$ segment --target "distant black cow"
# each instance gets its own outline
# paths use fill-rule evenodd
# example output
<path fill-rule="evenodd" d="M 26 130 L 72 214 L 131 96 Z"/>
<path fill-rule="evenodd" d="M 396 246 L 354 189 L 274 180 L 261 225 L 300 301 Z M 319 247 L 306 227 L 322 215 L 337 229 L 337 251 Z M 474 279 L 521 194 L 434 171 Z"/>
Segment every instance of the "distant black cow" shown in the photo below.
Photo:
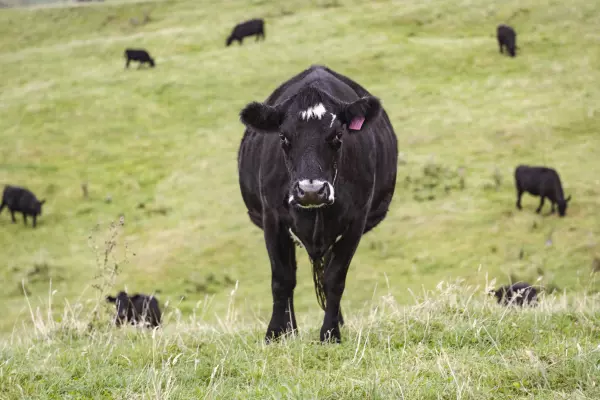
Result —
<path fill-rule="evenodd" d="M 515 179 L 517 194 L 517 199 L 516 206 L 519 210 L 522 209 L 521 202 L 522 193 L 527 192 L 535 196 L 541 196 L 541 200 L 536 212 L 540 213 L 546 197 L 552 202 L 551 214 L 555 212 L 555 205 L 558 205 L 558 211 L 561 218 L 565 215 L 568 203 L 572 196 L 565 199 L 559 175 L 554 169 L 543 167 L 532 167 L 524 165 L 519 165 L 515 170 Z"/>
<path fill-rule="evenodd" d="M 12 222 L 16 224 L 15 212 L 21 212 L 23 215 L 24 224 L 27 225 L 27 216 L 32 216 L 33 222 L 33 227 L 35 228 L 37 224 L 37 217 L 42 215 L 42 206 L 45 202 L 45 200 L 39 201 L 33 193 L 27 189 L 15 186 L 6 185 L 3 192 L 2 202 L 0 205 L 0 214 L 6 205 L 11 213 Z"/>
<path fill-rule="evenodd" d="M 500 24 L 497 28 L 497 38 L 499 46 L 500 53 L 503 53 L 503 48 L 506 47 L 510 56 L 515 57 L 517 48 L 516 43 L 516 34 L 515 30 L 511 27 L 504 24 Z"/>
<path fill-rule="evenodd" d="M 256 35 L 256 40 L 257 42 L 260 38 L 265 39 L 264 23 L 264 19 L 252 19 L 241 23 L 235 26 L 231 34 L 227 39 L 226 46 L 229 46 L 236 39 L 241 46 L 244 37 Z"/>
<path fill-rule="evenodd" d="M 514 304 L 520 306 L 528 305 L 535 306 L 537 303 L 537 290 L 532 286 L 524 282 L 518 282 L 518 283 L 503 286 L 498 289 L 491 292 L 496 298 L 498 303 L 504 305 L 509 305 Z"/>
<path fill-rule="evenodd" d="M 340 341 L 340 326 L 343 322 L 340 304 L 350 263 L 363 235 L 379 224 L 385 217 L 395 189 L 398 150 L 396 137 L 391 123 L 379 100 L 354 81 L 323 66 L 312 66 L 284 83 L 272 93 L 264 103 L 252 102 L 242 110 L 240 116 L 246 127 L 238 155 L 239 185 L 251 221 L 263 230 L 272 270 L 271 286 L 273 299 L 272 315 L 266 334 L 267 341 L 297 328 L 292 296 L 296 285 L 296 258 L 294 240 L 298 240 L 306 249 L 311 261 L 318 300 L 326 315 L 320 331 L 320 341 Z"/>
<path fill-rule="evenodd" d="M 141 324 L 152 327 L 156 327 L 160 325 L 161 321 L 161 313 L 157 299 L 153 296 L 149 296 L 142 294 L 137 294 L 130 296 L 121 290 L 116 297 L 107 296 L 107 301 L 116 305 L 116 312 L 115 322 L 117 326 L 121 325 L 128 322 L 132 324 Z"/>
<path fill-rule="evenodd" d="M 152 67 L 156 66 L 155 65 L 154 59 L 150 57 L 149 53 L 143 49 L 126 49 L 124 53 L 126 59 L 126 63 L 125 67 L 128 68 L 131 61 L 136 61 L 140 62 L 139 66 L 141 67 L 144 63 L 148 63 Z"/>

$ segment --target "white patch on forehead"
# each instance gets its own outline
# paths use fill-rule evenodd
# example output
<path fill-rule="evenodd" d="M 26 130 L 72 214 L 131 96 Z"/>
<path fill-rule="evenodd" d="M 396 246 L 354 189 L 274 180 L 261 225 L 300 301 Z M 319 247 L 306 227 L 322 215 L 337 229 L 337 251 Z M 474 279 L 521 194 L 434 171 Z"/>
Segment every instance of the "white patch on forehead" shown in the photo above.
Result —
<path fill-rule="evenodd" d="M 331 113 L 332 117 L 331 124 L 330 123 L 330 128 L 332 127 L 335 120 L 337 116 L 336 115 L 336 114 Z"/>
<path fill-rule="evenodd" d="M 307 121 L 314 118 L 315 119 L 322 119 L 323 116 L 326 112 L 326 110 L 322 103 L 320 103 L 316 105 L 312 107 L 311 107 L 304 111 L 301 111 L 300 114 L 303 120 Z"/>

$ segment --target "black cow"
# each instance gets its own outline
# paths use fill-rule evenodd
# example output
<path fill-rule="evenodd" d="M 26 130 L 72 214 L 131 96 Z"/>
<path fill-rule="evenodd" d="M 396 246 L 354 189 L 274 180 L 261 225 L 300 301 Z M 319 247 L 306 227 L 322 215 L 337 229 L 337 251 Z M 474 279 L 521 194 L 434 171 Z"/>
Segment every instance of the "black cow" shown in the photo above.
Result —
<path fill-rule="evenodd" d="M 397 162 L 397 139 L 389 119 L 379 100 L 354 81 L 323 66 L 312 66 L 284 83 L 272 93 L 264 103 L 252 102 L 241 111 L 240 117 L 246 128 L 238 154 L 239 185 L 251 221 L 263 230 L 272 270 L 271 284 L 273 300 L 272 316 L 266 334 L 267 341 L 297 328 L 292 296 L 296 285 L 296 257 L 293 239 L 298 240 L 306 249 L 311 260 L 316 293 L 325 315 L 320 334 L 321 341 L 341 339 L 339 327 L 343 322 L 340 305 L 349 266 L 362 236 L 380 223 L 385 217 L 395 189 Z"/>
<path fill-rule="evenodd" d="M 143 49 L 125 49 L 124 55 L 126 59 L 126 63 L 125 68 L 128 68 L 131 61 L 137 61 L 140 63 L 139 66 L 140 68 L 144 63 L 148 63 L 151 67 L 155 67 L 155 63 L 154 59 L 150 57 L 149 53 Z"/>
<path fill-rule="evenodd" d="M 496 297 L 498 304 L 507 305 L 514 304 L 520 306 L 528 305 L 535 306 L 537 303 L 537 290 L 532 286 L 524 282 L 518 282 L 518 283 L 503 286 L 496 290 L 489 292 Z"/>
<path fill-rule="evenodd" d="M 516 34 L 515 30 L 511 27 L 504 24 L 500 24 L 497 28 L 497 38 L 499 46 L 500 53 L 504 53 L 503 49 L 505 46 L 510 56 L 515 57 L 517 48 L 516 43 Z"/>
<path fill-rule="evenodd" d="M 256 40 L 257 42 L 260 38 L 265 39 L 264 24 L 264 19 L 253 19 L 240 23 L 235 26 L 231 34 L 227 39 L 226 46 L 229 46 L 236 39 L 241 46 L 244 37 L 256 35 Z"/>
<path fill-rule="evenodd" d="M 2 202 L 0 205 L 0 214 L 6 205 L 11 213 L 12 222 L 16 224 L 15 212 L 21 212 L 23 215 L 23 219 L 25 226 L 27 223 L 27 215 L 32 216 L 33 220 L 33 227 L 37 227 L 37 217 L 42 215 L 42 206 L 45 202 L 45 200 L 39 201 L 32 192 L 25 188 L 14 186 L 6 185 L 3 192 Z"/>
<path fill-rule="evenodd" d="M 136 294 L 130 297 L 126 292 L 120 291 L 116 297 L 107 296 L 107 301 L 116 305 L 116 312 L 115 322 L 118 327 L 127 322 L 135 325 L 141 323 L 146 326 L 153 327 L 158 327 L 161 323 L 161 313 L 157 299 L 153 296 L 149 296 L 142 294 Z"/>
<path fill-rule="evenodd" d="M 536 212 L 540 213 L 546 197 L 552 202 L 551 214 L 555 212 L 555 205 L 558 205 L 558 212 L 561 217 L 565 216 L 568 203 L 572 196 L 565 199 L 559 175 L 554 169 L 543 167 L 532 167 L 524 165 L 519 165 L 515 170 L 515 179 L 517 194 L 517 198 L 516 207 L 520 210 L 522 209 L 521 202 L 521 197 L 525 191 L 535 196 L 540 196 L 541 200 Z"/>

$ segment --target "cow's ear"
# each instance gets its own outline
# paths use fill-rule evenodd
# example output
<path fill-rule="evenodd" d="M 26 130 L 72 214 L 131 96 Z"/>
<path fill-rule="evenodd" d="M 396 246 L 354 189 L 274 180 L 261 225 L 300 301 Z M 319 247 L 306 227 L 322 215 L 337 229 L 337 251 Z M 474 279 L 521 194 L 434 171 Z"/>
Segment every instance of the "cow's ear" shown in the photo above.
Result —
<path fill-rule="evenodd" d="M 106 301 L 110 303 L 114 303 L 116 302 L 116 298 L 111 296 L 107 296 L 106 299 Z"/>
<path fill-rule="evenodd" d="M 256 102 L 251 102 L 240 112 L 240 118 L 243 124 L 255 131 L 261 133 L 275 133 L 279 132 L 280 127 L 283 121 L 284 113 L 275 107 Z"/>
<path fill-rule="evenodd" d="M 38 202 L 40 203 L 38 204 L 42 205 L 47 201 L 44 199 Z"/>
<path fill-rule="evenodd" d="M 566 204 L 567 203 L 571 200 L 571 195 L 569 195 L 565 200 Z"/>
<path fill-rule="evenodd" d="M 348 129 L 351 131 L 360 131 L 372 121 L 376 120 L 381 112 L 381 104 L 378 98 L 371 96 L 367 96 L 353 102 L 345 105 L 341 113 L 341 122 L 347 125 Z"/>

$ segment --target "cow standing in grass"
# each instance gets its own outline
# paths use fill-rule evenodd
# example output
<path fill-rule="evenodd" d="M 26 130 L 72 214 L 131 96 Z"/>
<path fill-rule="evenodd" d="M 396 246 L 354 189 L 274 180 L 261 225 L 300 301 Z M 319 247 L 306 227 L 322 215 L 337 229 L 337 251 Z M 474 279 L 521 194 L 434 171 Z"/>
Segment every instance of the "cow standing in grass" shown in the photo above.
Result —
<path fill-rule="evenodd" d="M 130 297 L 126 292 L 120 291 L 116 297 L 111 296 L 107 296 L 107 301 L 111 303 L 115 303 L 116 311 L 115 323 L 118 326 L 128 322 L 132 324 L 142 324 L 151 327 L 158 327 L 161 323 L 161 312 L 157 300 L 154 296 L 150 296 L 142 294 L 136 294 Z"/>
<path fill-rule="evenodd" d="M 42 215 L 42 206 L 45 202 L 45 200 L 39 201 L 33 193 L 27 189 L 15 186 L 6 185 L 3 192 L 2 201 L 0 205 L 0 214 L 5 207 L 7 207 L 11 213 L 12 222 L 16 224 L 15 212 L 22 212 L 24 224 L 27 225 L 27 216 L 31 216 L 33 221 L 31 225 L 35 228 L 37 225 L 37 217 Z"/>
<path fill-rule="evenodd" d="M 515 57 L 517 48 L 516 43 L 516 34 L 515 30 L 511 27 L 504 24 L 500 24 L 497 28 L 497 38 L 499 46 L 500 53 L 504 53 L 503 52 L 505 46 L 508 52 L 511 57 Z"/>
<path fill-rule="evenodd" d="M 517 194 L 517 198 L 516 207 L 520 210 L 522 209 L 521 200 L 523 193 L 527 192 L 535 196 L 541 196 L 541 201 L 535 213 L 540 213 L 546 197 L 552 202 L 551 214 L 555 212 L 555 207 L 557 204 L 560 217 L 565 216 L 568 203 L 572 197 L 570 196 L 565 200 L 560 178 L 557 172 L 553 169 L 545 167 L 534 167 L 523 165 L 519 165 L 515 170 L 515 179 Z"/>
<path fill-rule="evenodd" d="M 278 87 L 264 103 L 251 102 L 239 114 L 246 128 L 238 154 L 239 181 L 242 195 L 251 221 L 263 230 L 272 272 L 271 286 L 273 299 L 272 315 L 266 334 L 267 341 L 296 329 L 293 294 L 296 284 L 296 258 L 294 240 L 303 245 L 310 257 L 318 300 L 325 313 L 320 333 L 321 341 L 341 341 L 340 326 L 343 322 L 340 304 L 350 263 L 363 235 L 380 223 L 385 217 L 395 189 L 397 162 L 397 140 L 391 123 L 379 100 L 354 81 L 323 66 L 313 66 Z"/>
<path fill-rule="evenodd" d="M 517 283 L 503 286 L 498 289 L 491 292 L 496 298 L 499 305 L 510 305 L 512 304 L 520 306 L 529 305 L 533 306 L 537 304 L 537 290 L 526 282 L 519 282 Z"/>
<path fill-rule="evenodd" d="M 256 42 L 260 39 L 265 40 L 264 19 L 252 19 L 241 23 L 235 26 L 231 34 L 227 39 L 226 46 L 230 46 L 230 45 L 234 40 L 238 41 L 240 45 L 242 44 L 244 37 L 256 35 Z"/>
<path fill-rule="evenodd" d="M 139 66 L 140 68 L 144 63 L 148 63 L 151 67 L 155 67 L 155 62 L 153 58 L 149 54 L 146 50 L 142 49 L 126 49 L 124 54 L 126 59 L 126 63 L 125 68 L 129 68 L 130 61 L 137 61 L 140 63 Z"/>

